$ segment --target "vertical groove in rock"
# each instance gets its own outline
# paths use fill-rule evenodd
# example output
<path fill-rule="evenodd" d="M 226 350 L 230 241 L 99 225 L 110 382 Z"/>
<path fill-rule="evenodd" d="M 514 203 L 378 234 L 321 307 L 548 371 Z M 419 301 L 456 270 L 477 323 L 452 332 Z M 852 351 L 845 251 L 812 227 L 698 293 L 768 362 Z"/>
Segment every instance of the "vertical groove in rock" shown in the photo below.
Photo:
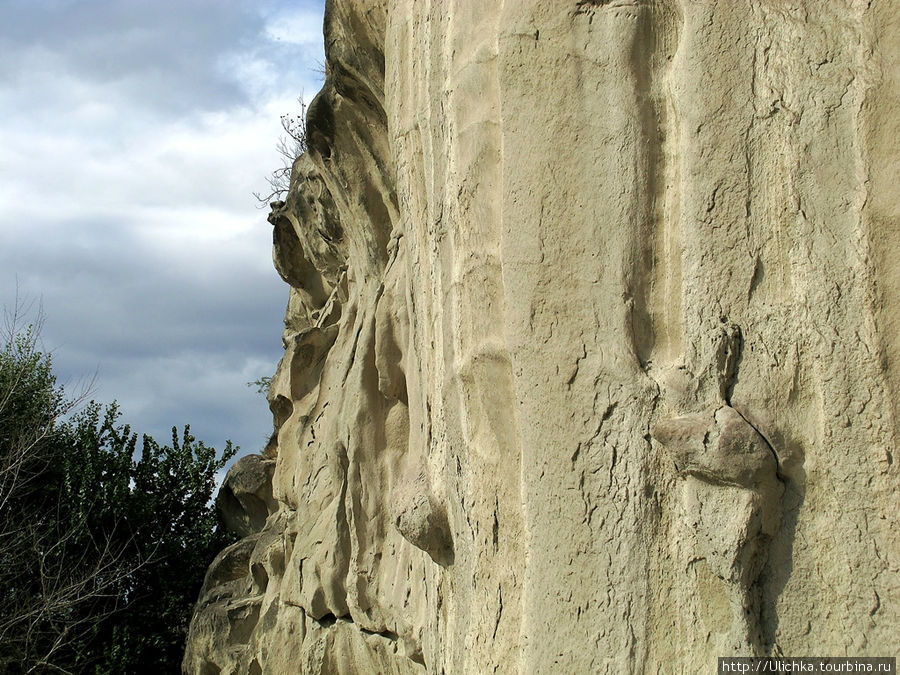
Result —
<path fill-rule="evenodd" d="M 328 0 L 325 19 L 326 81 L 308 111 L 309 152 L 295 162 L 289 196 L 272 211 L 275 268 L 290 287 L 283 339 L 286 350 L 268 394 L 275 430 L 263 456 L 241 460 L 219 497 L 227 522 L 245 538 L 221 553 L 209 570 L 191 627 L 184 672 L 431 672 L 702 672 L 727 654 L 889 654 L 897 629 L 896 435 L 900 363 L 900 276 L 891 256 L 900 245 L 900 203 L 892 186 L 900 136 L 900 16 L 890 2 L 635 0 L 520 0 L 486 4 L 460 0 Z"/>
<path fill-rule="evenodd" d="M 651 262 L 648 286 L 644 292 L 648 316 L 649 345 L 640 351 L 647 353 L 640 358 L 645 365 L 652 360 L 654 366 L 670 365 L 682 351 L 681 274 L 680 205 L 680 162 L 679 149 L 680 131 L 670 82 L 672 67 L 677 55 L 683 19 L 679 0 L 650 4 L 647 31 L 652 33 L 652 49 L 647 62 L 648 77 L 645 128 L 654 140 L 654 157 L 649 169 L 652 180 L 648 190 L 650 230 L 648 234 L 647 255 Z"/>

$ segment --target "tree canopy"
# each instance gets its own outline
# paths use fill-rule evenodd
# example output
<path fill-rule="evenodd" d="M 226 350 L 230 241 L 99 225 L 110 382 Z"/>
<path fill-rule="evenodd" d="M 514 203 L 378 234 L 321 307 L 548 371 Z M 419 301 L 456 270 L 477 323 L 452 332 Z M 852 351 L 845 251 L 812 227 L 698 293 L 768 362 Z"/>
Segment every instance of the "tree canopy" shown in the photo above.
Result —
<path fill-rule="evenodd" d="M 216 553 L 233 540 L 220 526 L 212 500 L 216 475 L 236 452 L 229 442 L 221 455 L 192 436 L 188 426 L 172 429 L 171 445 L 161 445 L 146 434 L 140 438 L 122 419 L 116 402 L 106 406 L 93 402 L 81 406 L 57 382 L 52 371 L 52 358 L 38 348 L 39 326 L 21 330 L 9 329 L 0 348 L 0 672 L 154 673 L 178 671 L 191 614 L 206 569 Z"/>

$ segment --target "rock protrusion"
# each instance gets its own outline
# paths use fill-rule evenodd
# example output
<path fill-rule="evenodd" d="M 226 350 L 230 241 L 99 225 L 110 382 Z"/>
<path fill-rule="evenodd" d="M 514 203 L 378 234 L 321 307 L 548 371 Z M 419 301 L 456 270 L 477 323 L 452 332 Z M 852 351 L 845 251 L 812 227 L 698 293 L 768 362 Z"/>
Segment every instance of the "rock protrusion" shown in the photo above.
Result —
<path fill-rule="evenodd" d="M 228 472 L 216 499 L 216 504 L 226 526 L 232 532 L 242 537 L 246 537 L 261 530 L 270 514 L 275 512 L 277 506 L 272 493 L 272 478 L 275 468 L 275 461 L 256 454 L 240 458 Z"/>
<path fill-rule="evenodd" d="M 686 368 L 671 369 L 663 381 L 661 395 L 673 407 L 684 406 L 695 410 L 702 396 L 712 400 L 705 408 L 661 419 L 652 428 L 651 435 L 665 450 L 683 485 L 683 507 L 690 524 L 697 559 L 704 561 L 712 573 L 726 584 L 732 616 L 723 648 L 734 654 L 763 654 L 761 591 L 758 581 L 768 558 L 769 548 L 780 527 L 783 513 L 784 486 L 779 475 L 778 456 L 768 440 L 729 402 L 737 377 L 743 343 L 741 330 L 733 324 L 725 324 L 715 331 L 709 345 L 711 356 L 695 379 Z M 717 621 L 706 616 L 706 622 L 714 626 Z"/>
<path fill-rule="evenodd" d="M 429 482 L 427 471 L 422 463 L 422 458 L 413 460 L 398 482 L 392 488 L 391 511 L 395 527 L 409 543 L 428 554 L 436 564 L 446 567 L 453 564 L 454 556 L 453 540 L 446 510 L 434 493 Z"/>

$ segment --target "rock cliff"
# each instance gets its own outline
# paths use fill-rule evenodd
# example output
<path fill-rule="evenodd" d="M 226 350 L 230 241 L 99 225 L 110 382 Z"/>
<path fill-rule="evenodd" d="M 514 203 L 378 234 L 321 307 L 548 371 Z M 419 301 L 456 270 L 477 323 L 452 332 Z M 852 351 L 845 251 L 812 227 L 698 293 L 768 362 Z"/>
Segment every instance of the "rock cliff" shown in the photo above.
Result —
<path fill-rule="evenodd" d="M 467 673 L 710 672 L 718 655 L 895 654 L 900 590 L 896 447 L 900 392 L 900 163 L 900 8 L 889 0 L 505 0 L 328 0 L 325 19 L 326 81 L 308 110 L 308 153 L 295 162 L 289 195 L 272 206 L 275 267 L 290 287 L 281 360 L 268 395 L 276 430 L 264 456 L 245 460 L 231 473 L 219 501 L 242 538 L 213 562 L 194 617 L 184 667 L 187 673 Z"/>

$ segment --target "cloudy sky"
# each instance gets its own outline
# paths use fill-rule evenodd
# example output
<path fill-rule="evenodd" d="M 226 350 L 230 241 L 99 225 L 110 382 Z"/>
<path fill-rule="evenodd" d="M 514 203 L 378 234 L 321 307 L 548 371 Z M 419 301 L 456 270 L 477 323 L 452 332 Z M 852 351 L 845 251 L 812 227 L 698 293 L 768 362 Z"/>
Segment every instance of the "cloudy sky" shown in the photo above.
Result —
<path fill-rule="evenodd" d="M 56 376 L 73 387 L 97 373 L 93 397 L 106 403 L 116 398 L 133 429 L 168 442 L 171 425 L 191 424 L 194 435 L 220 449 L 228 437 L 248 452 L 259 451 L 271 430 L 271 418 L 263 397 L 245 384 L 273 372 L 281 353 L 280 334 L 288 290 L 271 265 L 271 229 L 251 193 L 266 188 L 265 177 L 279 163 L 275 150 L 281 113 L 294 112 L 299 94 L 310 100 L 321 86 L 323 0 L 0 0 L 0 305 L 11 308 L 17 297 L 43 304 L 43 343 L 53 353 Z"/>

